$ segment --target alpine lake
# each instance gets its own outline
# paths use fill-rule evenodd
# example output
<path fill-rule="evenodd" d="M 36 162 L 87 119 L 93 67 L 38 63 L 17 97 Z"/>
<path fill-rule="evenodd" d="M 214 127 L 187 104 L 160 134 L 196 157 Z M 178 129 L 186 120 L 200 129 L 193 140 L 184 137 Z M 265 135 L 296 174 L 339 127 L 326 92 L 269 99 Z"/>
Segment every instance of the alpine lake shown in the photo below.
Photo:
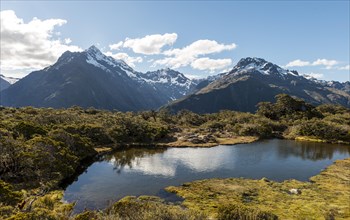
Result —
<path fill-rule="evenodd" d="M 116 151 L 104 156 L 98 161 L 93 163 L 83 172 L 67 185 L 64 195 L 64 200 L 68 202 L 76 202 L 75 212 L 80 212 L 86 209 L 102 209 L 114 202 L 126 196 L 154 195 L 171 202 L 181 201 L 181 198 L 163 189 L 168 186 L 178 186 L 184 183 L 202 179 L 215 178 L 229 178 L 240 177 L 254 179 L 260 179 L 264 177 L 276 181 L 283 181 L 289 179 L 294 179 L 307 182 L 310 177 L 318 174 L 336 160 L 350 157 L 350 145 L 304 142 L 289 140 L 272 139 L 254 142 L 249 144 L 223 145 L 207 148 L 132 148 Z"/>

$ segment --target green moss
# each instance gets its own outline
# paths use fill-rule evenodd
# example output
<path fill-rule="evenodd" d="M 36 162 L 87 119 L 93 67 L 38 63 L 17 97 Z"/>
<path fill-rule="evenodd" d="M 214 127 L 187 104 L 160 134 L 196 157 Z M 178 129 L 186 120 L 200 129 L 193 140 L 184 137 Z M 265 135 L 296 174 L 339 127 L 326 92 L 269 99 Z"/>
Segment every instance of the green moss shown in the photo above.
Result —
<path fill-rule="evenodd" d="M 151 220 L 155 219 L 180 220 L 184 219 L 193 220 L 198 220 L 207 219 L 207 217 L 199 212 L 183 208 L 177 205 L 166 204 L 160 201 L 162 199 L 152 196 L 153 197 L 143 196 L 138 198 L 129 196 L 122 199 L 114 204 L 104 213 L 100 213 L 97 217 L 97 219 L 134 219 Z"/>
<path fill-rule="evenodd" d="M 350 158 L 339 161 L 329 167 L 318 175 L 311 178 L 311 182 L 302 182 L 294 180 L 279 182 L 270 181 L 266 179 L 256 180 L 238 178 L 228 179 L 213 179 L 196 181 L 191 183 L 187 183 L 180 187 L 168 187 L 167 191 L 176 193 L 186 200 L 182 203 L 187 207 L 194 210 L 201 210 L 205 213 L 211 216 L 218 217 L 219 210 L 218 207 L 223 206 L 234 206 L 233 211 L 234 215 L 239 214 L 235 207 L 253 208 L 265 213 L 271 213 L 277 216 L 281 219 L 321 219 L 334 217 L 337 219 L 346 219 L 350 218 L 349 202 L 350 194 L 350 189 L 349 185 L 350 179 Z M 294 194 L 289 191 L 296 188 L 301 194 Z"/>
<path fill-rule="evenodd" d="M 270 212 L 262 211 L 258 209 L 254 208 L 249 208 L 243 205 L 233 204 L 229 205 L 223 205 L 219 207 L 218 212 L 218 220 L 277 220 L 278 218 L 276 215 Z"/>

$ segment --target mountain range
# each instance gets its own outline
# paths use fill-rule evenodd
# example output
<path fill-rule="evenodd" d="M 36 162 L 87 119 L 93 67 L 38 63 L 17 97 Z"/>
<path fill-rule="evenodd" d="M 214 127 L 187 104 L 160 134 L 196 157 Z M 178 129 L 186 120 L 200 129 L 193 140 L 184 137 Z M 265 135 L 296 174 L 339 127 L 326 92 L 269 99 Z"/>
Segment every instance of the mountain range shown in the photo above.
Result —
<path fill-rule="evenodd" d="M 169 69 L 164 69 L 153 72 L 142 73 L 134 70 L 123 61 L 104 55 L 96 46 L 92 46 L 83 52 L 68 52 L 63 53 L 56 63 L 42 70 L 34 71 L 13 85 L 1 92 L 1 104 L 5 106 L 12 106 L 19 107 L 23 106 L 48 107 L 53 107 L 57 108 L 77 105 L 83 107 L 92 107 L 104 109 L 114 109 L 122 111 L 134 111 L 152 109 L 156 109 L 172 100 L 174 100 L 186 94 L 195 88 L 196 84 L 179 72 Z"/>
<path fill-rule="evenodd" d="M 302 76 L 296 71 L 283 69 L 277 65 L 260 58 L 248 58 L 241 59 L 233 69 L 229 72 L 209 83 L 198 91 L 188 96 L 173 102 L 165 107 L 174 112 L 184 109 L 199 113 L 210 113 L 219 111 L 224 109 L 240 111 L 253 112 L 257 109 L 257 103 L 265 101 L 272 102 L 277 94 L 284 93 L 304 100 L 312 104 L 317 105 L 325 103 L 332 103 L 350 107 L 350 103 L 349 82 L 342 83 L 333 81 L 329 82 L 325 81 L 320 81 L 313 78 Z"/>
<path fill-rule="evenodd" d="M 300 98 L 315 105 L 326 103 L 336 103 L 350 108 L 350 82 L 323 81 L 304 75 L 300 75 L 297 71 L 284 69 L 277 65 L 260 58 L 242 58 L 231 71 L 208 77 L 204 79 L 190 79 L 180 72 L 168 68 L 144 73 L 136 71 L 124 62 L 105 55 L 94 45 L 82 52 L 64 52 L 56 63 L 41 70 L 33 72 L 12 85 L 2 76 L 0 77 L 1 89 L 1 105 L 18 107 L 26 106 L 62 108 L 77 105 L 85 108 L 90 107 L 105 109 L 113 109 L 121 111 L 135 111 L 157 109 L 163 106 L 173 112 L 186 109 L 199 113 L 210 113 L 226 109 L 231 110 L 254 112 L 259 101 L 273 101 L 276 94 L 284 93 Z"/>

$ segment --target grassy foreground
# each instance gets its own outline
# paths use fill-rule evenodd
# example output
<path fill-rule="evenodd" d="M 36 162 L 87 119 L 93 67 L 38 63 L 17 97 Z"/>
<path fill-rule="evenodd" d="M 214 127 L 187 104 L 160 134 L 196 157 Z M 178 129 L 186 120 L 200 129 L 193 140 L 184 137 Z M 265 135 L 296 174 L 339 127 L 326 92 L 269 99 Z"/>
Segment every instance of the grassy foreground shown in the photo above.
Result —
<path fill-rule="evenodd" d="M 335 105 L 323 105 L 316 107 L 284 94 L 279 94 L 276 98 L 276 103 L 260 103 L 256 114 L 230 111 L 202 115 L 184 110 L 176 114 L 172 114 L 164 109 L 157 111 L 129 112 L 107 111 L 90 108 L 84 109 L 76 106 L 66 109 L 38 108 L 27 107 L 23 108 L 10 108 L 0 107 L 0 219 L 64 219 L 75 218 L 70 214 L 74 204 L 65 204 L 61 202 L 62 194 L 62 184 L 65 180 L 70 179 L 86 168 L 86 161 L 95 161 L 99 154 L 107 153 L 113 149 L 125 147 L 151 146 L 182 147 L 207 147 L 223 144 L 249 143 L 259 139 L 274 138 L 284 138 L 308 141 L 344 143 L 350 144 L 350 109 Z M 251 204 L 247 203 L 242 206 L 232 206 L 224 208 L 221 213 L 227 213 L 228 219 L 232 219 L 231 212 L 247 212 L 254 213 L 258 216 L 269 216 L 264 210 L 269 211 L 273 207 L 272 203 L 266 206 L 257 204 L 263 211 L 250 209 Z M 334 212 L 325 199 L 315 210 L 326 209 L 322 212 L 331 215 L 341 215 L 343 211 L 337 207 Z M 164 209 L 168 207 L 172 210 L 171 206 L 166 206 L 158 201 L 142 201 L 137 198 L 131 201 L 139 205 L 151 203 Z M 267 198 L 274 191 L 266 186 L 277 186 L 281 183 L 254 181 L 267 189 L 266 194 Z M 302 186 L 309 187 L 307 183 L 293 182 L 287 183 L 292 187 Z M 296 209 L 299 214 L 307 212 L 308 203 Z M 246 187 L 253 184 L 246 180 L 232 180 Z M 221 194 L 212 194 L 216 198 L 224 198 L 226 192 L 224 187 Z M 276 191 L 282 195 L 280 200 L 274 201 L 278 203 L 291 201 L 285 200 L 283 192 Z M 248 196 L 254 198 L 264 198 L 264 192 L 257 189 L 261 196 Z M 207 214 L 215 216 L 214 212 L 203 206 Z M 196 210 L 201 208 L 188 205 L 190 200 L 186 198 L 185 204 Z M 333 186 L 330 184 L 322 188 L 329 188 L 329 192 L 333 192 Z M 302 192 L 300 198 L 303 198 L 308 191 Z M 322 197 L 331 193 L 320 195 Z"/>
<path fill-rule="evenodd" d="M 319 174 L 311 178 L 309 182 L 302 182 L 294 180 L 290 180 L 282 182 L 276 182 L 265 179 L 257 180 L 239 178 L 221 179 L 209 179 L 186 183 L 179 187 L 169 187 L 166 189 L 170 192 L 176 193 L 185 199 L 183 204 L 190 209 L 200 211 L 209 216 L 215 218 L 225 218 L 222 213 L 226 213 L 227 216 L 234 216 L 238 214 L 233 207 L 248 208 L 250 212 L 253 210 L 272 214 L 276 216 L 280 219 L 350 219 L 350 158 L 347 159 L 337 161 Z M 249 213 L 240 213 L 242 217 Z"/>

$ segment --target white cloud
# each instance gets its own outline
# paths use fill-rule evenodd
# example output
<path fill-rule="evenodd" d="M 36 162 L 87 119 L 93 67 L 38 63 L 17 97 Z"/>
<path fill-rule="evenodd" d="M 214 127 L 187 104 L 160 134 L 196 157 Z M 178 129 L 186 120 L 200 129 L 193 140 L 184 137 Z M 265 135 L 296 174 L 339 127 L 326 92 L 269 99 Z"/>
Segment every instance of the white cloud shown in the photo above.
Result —
<path fill-rule="evenodd" d="M 123 41 L 122 41 L 118 42 L 119 43 L 109 45 L 110 50 L 120 50 L 120 49 L 123 45 Z"/>
<path fill-rule="evenodd" d="M 180 48 L 164 51 L 164 55 L 169 56 L 163 59 L 154 61 L 154 66 L 159 65 L 164 65 L 173 68 L 178 68 L 183 66 L 187 66 L 196 60 L 200 55 L 204 55 L 221 52 L 225 50 L 231 50 L 237 47 L 234 43 L 226 45 L 224 44 L 220 44 L 213 40 L 198 40 L 187 46 L 183 48 L 179 49 Z"/>
<path fill-rule="evenodd" d="M 169 50 L 164 52 L 165 55 L 169 56 L 173 55 L 178 56 L 182 55 L 184 53 L 189 53 L 194 56 L 197 55 L 207 54 L 216 53 L 226 50 L 231 50 L 236 48 L 236 46 L 234 43 L 228 45 L 220 44 L 213 40 L 198 40 L 189 45 L 184 48 L 180 49 L 175 49 Z"/>
<path fill-rule="evenodd" d="M 333 60 L 322 59 L 318 59 L 312 63 L 313 66 L 317 66 L 321 65 L 329 67 L 333 66 L 339 63 L 337 62 L 339 61 Z"/>
<path fill-rule="evenodd" d="M 299 59 L 292 61 L 287 64 L 286 67 L 296 67 L 313 66 L 325 66 L 327 70 L 328 69 L 331 69 L 340 62 L 336 61 L 337 60 L 319 59 L 318 59 L 312 62 L 307 61 L 303 61 Z"/>
<path fill-rule="evenodd" d="M 296 67 L 309 66 L 310 64 L 310 62 L 308 61 L 303 61 L 299 59 L 292 61 L 287 64 L 286 67 Z"/>
<path fill-rule="evenodd" d="M 323 78 L 325 76 L 321 73 L 317 73 L 311 72 L 312 73 L 305 74 L 306 78 L 310 78 L 310 77 L 314 78 L 319 79 Z"/>
<path fill-rule="evenodd" d="M 211 59 L 207 57 L 203 58 L 201 58 L 197 59 L 191 63 L 192 68 L 200 70 L 210 70 L 208 71 L 213 72 L 216 70 L 221 70 L 226 68 L 231 65 L 232 65 L 232 60 L 230 59 Z"/>
<path fill-rule="evenodd" d="M 65 38 L 64 40 L 65 44 L 69 44 L 73 41 L 69 38 Z"/>
<path fill-rule="evenodd" d="M 55 27 L 64 25 L 68 21 L 60 19 L 53 19 L 41 20 L 37 18 L 33 18 L 30 22 L 26 23 L 20 18 L 17 17 L 14 11 L 10 10 L 1 11 L 1 40 L 0 38 L 1 46 L 1 72 L 6 73 L 21 72 L 43 68 L 53 63 L 64 52 L 68 50 L 73 51 L 78 51 L 82 50 L 78 46 L 70 45 L 71 41 L 69 38 L 62 40 L 54 37 L 55 33 L 54 32 Z"/>
<path fill-rule="evenodd" d="M 109 56 L 113 57 L 113 58 L 122 60 L 128 64 L 130 66 L 134 68 L 135 67 L 135 63 L 139 63 L 143 62 L 143 61 L 142 57 L 132 57 L 130 56 L 126 53 L 120 53 L 114 54 L 110 52 L 107 52 L 106 55 Z"/>
<path fill-rule="evenodd" d="M 175 33 L 167 33 L 163 35 L 158 34 L 152 35 L 148 35 L 142 38 L 136 38 L 134 39 L 126 38 L 124 42 L 123 43 L 123 47 L 127 48 L 131 48 L 135 53 L 145 54 L 147 55 L 160 54 L 163 47 L 167 45 L 173 45 L 173 44 L 177 39 L 177 34 Z"/>
<path fill-rule="evenodd" d="M 345 66 L 337 68 L 340 70 L 350 70 L 350 65 L 347 65 Z"/>

